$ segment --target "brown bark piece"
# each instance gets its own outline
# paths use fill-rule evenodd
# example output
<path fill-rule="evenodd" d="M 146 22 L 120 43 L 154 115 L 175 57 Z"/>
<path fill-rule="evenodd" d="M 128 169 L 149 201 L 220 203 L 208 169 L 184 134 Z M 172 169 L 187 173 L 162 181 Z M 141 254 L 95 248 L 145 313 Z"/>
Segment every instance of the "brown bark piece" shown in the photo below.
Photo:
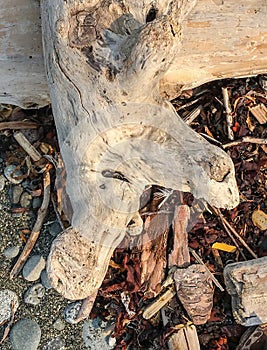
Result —
<path fill-rule="evenodd" d="M 172 251 L 169 255 L 168 264 L 169 264 L 169 268 L 176 265 L 180 267 L 187 266 L 190 262 L 190 257 L 188 245 L 188 235 L 186 230 L 190 216 L 190 208 L 186 205 L 179 205 L 181 206 L 176 206 L 174 214 L 173 224 L 174 238 L 174 242 Z"/>
<path fill-rule="evenodd" d="M 204 266 L 195 264 L 190 266 L 185 269 L 178 269 L 174 274 L 174 279 L 177 291 L 177 295 L 186 310 L 188 314 L 191 318 L 194 324 L 198 325 L 206 323 L 210 316 L 210 314 L 213 304 L 213 286 L 211 277 L 207 275 L 207 273 Z"/>
<path fill-rule="evenodd" d="M 267 322 L 267 308 L 262 306 L 267 304 L 267 257 L 259 258 L 244 262 L 240 262 L 227 265 L 224 270 L 224 277 L 227 290 L 232 297 L 232 306 L 233 314 L 237 322 L 245 326 L 252 326 Z"/>
<path fill-rule="evenodd" d="M 145 222 L 143 234 L 141 235 L 141 239 L 147 242 L 142 246 L 141 263 L 141 277 L 142 289 L 145 293 L 147 297 L 155 297 L 159 293 L 161 289 L 161 285 L 164 277 L 164 270 L 166 267 L 166 249 L 168 233 L 170 225 L 170 221 L 169 214 L 159 213 L 153 217 L 149 216 L 147 217 Z"/>

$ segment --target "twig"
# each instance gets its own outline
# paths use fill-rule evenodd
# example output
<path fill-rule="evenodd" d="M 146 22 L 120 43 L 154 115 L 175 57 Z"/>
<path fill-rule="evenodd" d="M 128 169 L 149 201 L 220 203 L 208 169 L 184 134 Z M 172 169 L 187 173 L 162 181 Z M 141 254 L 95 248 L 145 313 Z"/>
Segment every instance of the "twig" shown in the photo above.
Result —
<path fill-rule="evenodd" d="M 65 230 L 65 228 L 59 213 L 54 199 L 52 195 L 51 197 L 51 201 L 53 206 L 54 212 L 55 212 L 58 223 L 59 223 L 62 230 Z"/>
<path fill-rule="evenodd" d="M 202 105 L 199 106 L 194 109 L 194 110 L 189 113 L 188 114 L 184 119 L 185 123 L 189 125 L 198 117 L 202 110 Z"/>
<path fill-rule="evenodd" d="M 224 289 L 217 279 L 215 278 L 203 261 L 199 256 L 193 249 L 189 247 L 189 250 L 197 261 L 204 266 L 208 274 L 216 286 L 222 291 L 224 291 Z"/>
<path fill-rule="evenodd" d="M 34 122 L 28 121 L 10 121 L 8 122 L 0 122 L 0 130 L 13 129 L 13 130 L 30 129 L 36 129 L 38 126 L 38 124 Z"/>
<path fill-rule="evenodd" d="M 232 140 L 234 139 L 234 134 L 232 129 L 233 123 L 232 112 L 229 99 L 228 89 L 223 87 L 222 88 L 222 92 L 224 104 L 225 109 L 226 113 L 227 128 L 228 136 L 229 139 Z"/>
<path fill-rule="evenodd" d="M 242 251 L 243 250 L 240 250 L 235 240 L 229 233 L 229 231 L 231 231 L 247 250 L 254 258 L 258 258 L 256 254 L 255 254 L 244 240 L 230 224 L 224 217 L 219 209 L 212 207 L 213 211 L 218 215 L 222 222 L 222 223 L 226 230 L 229 235 L 239 250 L 243 258 L 246 260 L 246 259 Z"/>
<path fill-rule="evenodd" d="M 15 132 L 14 135 L 14 137 L 19 144 L 32 159 L 35 162 L 39 161 L 42 157 L 42 156 L 36 149 L 27 139 L 21 132 Z"/>
<path fill-rule="evenodd" d="M 250 143 L 267 145 L 267 139 L 256 138 L 247 136 L 245 136 L 239 140 L 233 141 L 223 145 L 223 147 L 224 149 L 241 144 L 242 143 Z"/>
<path fill-rule="evenodd" d="M 49 171 L 43 174 L 43 185 L 44 189 L 42 205 L 38 211 L 37 219 L 32 230 L 30 237 L 29 237 L 25 246 L 23 250 L 16 263 L 12 269 L 10 273 L 10 279 L 14 278 L 20 272 L 24 265 L 36 242 L 39 236 L 42 226 L 44 220 L 46 215 L 50 199 L 50 175 Z"/>
<path fill-rule="evenodd" d="M 8 323 L 4 331 L 3 336 L 0 342 L 0 345 L 4 342 L 8 335 L 10 331 L 12 325 L 14 321 L 14 317 L 15 313 L 14 308 L 15 308 L 15 304 L 14 300 L 11 300 L 11 318 Z"/>
<path fill-rule="evenodd" d="M 173 285 L 172 287 L 167 289 L 164 293 L 148 306 L 145 309 L 143 313 L 143 317 L 146 319 L 150 319 L 151 318 L 165 305 L 172 299 L 175 294 L 176 296 L 176 290 L 175 292 Z"/>

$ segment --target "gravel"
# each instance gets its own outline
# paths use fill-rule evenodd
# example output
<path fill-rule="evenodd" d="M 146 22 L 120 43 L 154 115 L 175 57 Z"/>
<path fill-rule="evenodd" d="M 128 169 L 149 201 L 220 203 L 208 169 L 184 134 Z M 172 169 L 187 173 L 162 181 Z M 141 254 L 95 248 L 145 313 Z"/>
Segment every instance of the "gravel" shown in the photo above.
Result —
<path fill-rule="evenodd" d="M 13 307 L 14 313 L 15 313 L 19 305 L 19 302 L 17 294 L 10 290 L 6 289 L 0 291 L 0 325 L 5 322 L 10 320 L 12 315 L 11 308 L 12 301 L 14 302 L 14 306 Z"/>
<path fill-rule="evenodd" d="M 24 299 L 25 303 L 27 303 L 33 305 L 38 305 L 43 297 L 45 293 L 45 289 L 41 283 L 39 283 L 30 287 L 25 294 Z"/>
<path fill-rule="evenodd" d="M 13 164 L 9 164 L 11 165 L 6 166 L 4 170 L 4 174 L 7 179 L 12 183 L 14 184 L 18 184 L 22 182 L 23 179 L 22 178 L 23 175 L 21 171 L 20 170 L 16 170 L 17 166 Z"/>
<path fill-rule="evenodd" d="M 11 246 L 7 248 L 3 251 L 4 256 L 8 259 L 12 259 L 16 257 L 19 254 L 20 248 L 19 246 Z"/>

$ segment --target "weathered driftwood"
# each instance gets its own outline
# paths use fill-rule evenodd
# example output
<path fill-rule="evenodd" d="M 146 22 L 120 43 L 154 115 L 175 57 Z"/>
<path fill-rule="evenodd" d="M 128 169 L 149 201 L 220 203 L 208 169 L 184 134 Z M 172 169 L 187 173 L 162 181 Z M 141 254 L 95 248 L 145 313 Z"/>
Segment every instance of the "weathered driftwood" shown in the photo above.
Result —
<path fill-rule="evenodd" d="M 183 89 L 191 88 L 215 79 L 255 75 L 267 72 L 266 57 L 267 53 L 266 38 L 267 34 L 266 13 L 266 0 L 251 0 L 244 2 L 238 2 L 234 0 L 221 1 L 217 0 L 202 0 L 197 2 L 196 6 L 185 21 L 184 28 L 184 37 L 181 50 L 175 57 L 168 70 L 161 82 L 161 91 L 164 96 L 173 97 Z M 35 0 L 14 0 L 10 1 L 0 0 L 1 43 L 0 90 L 0 103 L 10 103 L 28 108 L 36 104 L 41 106 L 47 103 L 49 99 L 48 87 L 44 71 L 41 37 L 41 25 L 39 1 Z M 153 1 L 154 7 L 160 11 L 165 7 L 165 2 Z M 143 23 L 149 9 L 144 1 L 142 19 Z M 92 6 L 97 2 L 93 1 Z"/>
<path fill-rule="evenodd" d="M 181 35 L 185 18 L 194 6 L 195 1 L 162 1 L 157 4 L 158 11 L 155 19 L 147 24 L 145 19 L 151 8 L 151 1 L 97 1 L 91 2 L 47 0 L 42 3 L 42 20 L 44 51 L 52 104 L 57 126 L 61 153 L 67 170 L 67 181 L 66 188 L 73 208 L 72 229 L 57 238 L 54 242 L 48 263 L 48 270 L 53 286 L 67 298 L 76 299 L 87 297 L 99 288 L 107 269 L 109 259 L 114 249 L 122 240 L 127 230 L 132 234 L 141 233 L 143 223 L 138 212 L 140 196 L 147 185 L 154 184 L 193 193 L 196 198 L 202 198 L 214 206 L 232 208 L 238 204 L 238 192 L 234 176 L 234 168 L 231 160 L 225 152 L 206 141 L 186 125 L 175 112 L 171 104 L 160 97 L 159 83 L 181 48 Z M 68 240 L 74 244 L 65 254 Z M 84 272 L 85 264 L 90 271 L 90 276 Z"/>
<path fill-rule="evenodd" d="M 265 350 L 267 347 L 267 323 L 260 325 L 257 327 L 249 327 L 249 328 L 242 336 L 236 349 L 237 350 Z"/>
<path fill-rule="evenodd" d="M 225 267 L 224 272 L 224 277 L 227 290 L 232 297 L 232 306 L 233 314 L 237 322 L 245 326 L 251 326 L 261 324 L 267 322 L 267 313 L 266 308 L 262 306 L 267 304 L 267 257 L 261 257 L 263 258 L 254 259 L 249 261 L 230 264 Z"/>

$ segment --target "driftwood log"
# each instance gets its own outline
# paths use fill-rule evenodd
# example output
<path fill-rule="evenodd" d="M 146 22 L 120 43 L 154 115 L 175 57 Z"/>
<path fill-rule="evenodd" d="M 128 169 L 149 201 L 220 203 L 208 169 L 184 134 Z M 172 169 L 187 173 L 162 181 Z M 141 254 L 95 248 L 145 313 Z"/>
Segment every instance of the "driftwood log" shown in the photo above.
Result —
<path fill-rule="evenodd" d="M 51 99 L 56 120 L 61 151 L 67 172 L 67 190 L 73 209 L 72 224 L 74 228 L 54 241 L 48 263 L 48 270 L 53 286 L 67 298 L 82 299 L 93 293 L 100 286 L 106 272 L 109 259 L 127 231 L 131 234 L 139 234 L 142 230 L 143 223 L 139 214 L 139 199 L 146 186 L 153 184 L 189 192 L 217 207 L 235 207 L 238 203 L 238 191 L 235 181 L 233 164 L 225 152 L 210 144 L 195 133 L 178 117 L 171 104 L 160 96 L 159 84 L 181 46 L 182 23 L 194 5 L 195 1 L 160 2 L 156 17 L 153 21 L 146 23 L 146 19 L 151 7 L 150 3 L 105 1 L 92 3 L 44 1 L 42 7 L 44 52 Z M 79 255 L 81 247 L 91 269 L 81 281 L 78 277 L 85 266 Z M 77 244 L 77 239 L 88 239 L 88 244 Z M 72 250 L 66 248 L 74 242 Z"/>
<path fill-rule="evenodd" d="M 240 5 L 233 1 L 224 1 L 222 5 L 215 1 L 142 1 L 116 0 L 70 1 L 48 0 L 42 2 L 41 10 L 45 66 L 61 151 L 67 173 L 67 190 L 73 210 L 72 228 L 62 234 L 53 244 L 48 262 L 48 270 L 53 286 L 68 299 L 82 299 L 92 294 L 99 288 L 106 272 L 109 260 L 115 247 L 120 243 L 127 231 L 131 234 L 139 234 L 142 229 L 142 221 L 139 214 L 139 199 L 146 186 L 153 184 L 189 192 L 217 207 L 232 208 L 238 204 L 238 192 L 234 176 L 234 167 L 228 155 L 220 149 L 210 144 L 194 132 L 181 120 L 167 99 L 180 93 L 182 89 L 194 87 L 204 82 L 224 77 L 244 76 L 262 73 L 267 71 L 265 38 L 267 34 L 265 21 L 266 1 L 250 1 Z M 6 75 L 18 76 L 20 80 L 8 80 L 8 84 L 0 87 L 0 101 L 31 107 L 33 102 L 42 106 L 47 100 L 47 88 L 43 81 L 42 69 L 39 65 L 42 52 L 37 43 L 29 36 L 30 28 L 25 28 L 28 36 L 24 38 L 14 35 L 10 49 L 18 53 L 9 59 L 7 24 L 1 39 L 4 50 L 1 59 L 6 65 L 1 73 L 2 85 Z M 20 68 L 15 61 L 20 57 L 22 65 L 26 55 L 35 64 L 36 74 L 31 74 L 32 81 L 20 76 Z M 7 17 L 10 9 L 2 0 L 0 15 Z M 23 93 L 19 93 L 17 83 L 25 79 L 28 83 Z M 25 39 L 28 45 L 24 52 L 19 50 Z M 33 11 L 29 6 L 29 2 L 24 0 L 29 12 Z M 37 38 L 40 32 L 37 24 L 35 32 Z M 13 64 L 12 74 L 9 69 L 9 64 Z M 25 62 L 26 72 L 31 71 Z M 90 270 L 83 272 L 88 265 Z"/>

